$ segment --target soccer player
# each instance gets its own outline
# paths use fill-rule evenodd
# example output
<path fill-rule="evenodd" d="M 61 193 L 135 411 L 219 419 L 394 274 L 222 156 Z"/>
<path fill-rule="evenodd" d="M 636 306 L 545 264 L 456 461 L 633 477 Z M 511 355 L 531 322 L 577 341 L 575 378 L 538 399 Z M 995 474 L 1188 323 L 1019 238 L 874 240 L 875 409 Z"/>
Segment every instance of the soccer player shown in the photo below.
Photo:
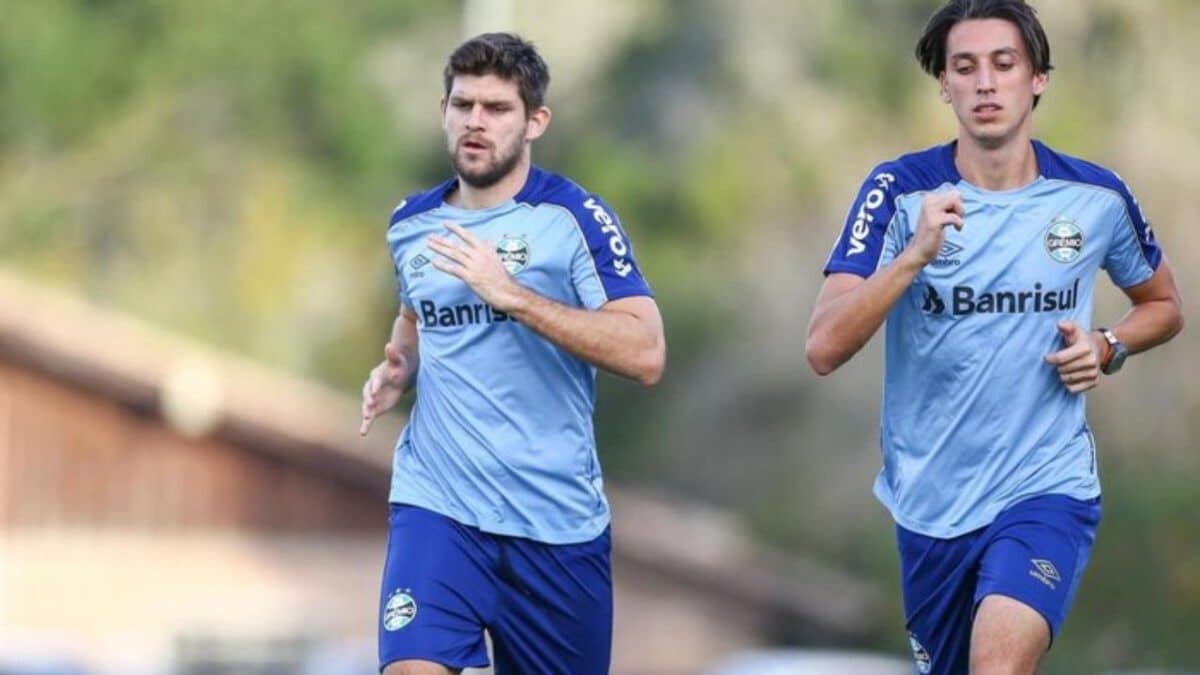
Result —
<path fill-rule="evenodd" d="M 602 200 L 571 181 L 531 164 L 531 144 L 545 132 L 552 116 L 544 102 L 549 69 L 531 44 L 510 33 L 491 33 L 468 40 L 453 52 L 445 69 L 442 123 L 455 176 L 401 202 L 392 215 L 387 235 L 398 281 L 400 310 L 380 364 L 372 370 L 363 388 L 361 432 L 411 388 L 417 392 L 411 416 L 397 443 L 390 497 L 390 532 L 380 605 L 379 658 L 384 675 L 442 675 L 488 664 L 484 633 L 491 634 L 496 674 L 607 674 L 612 632 L 609 513 L 595 447 L 592 417 L 597 366 L 649 386 L 660 380 L 666 358 L 662 319 L 618 218 Z"/>
<path fill-rule="evenodd" d="M 887 319 L 881 438 L 883 465 L 873 491 L 896 520 L 907 630 L 920 673 L 1033 673 L 1061 627 L 1088 560 L 1101 510 L 1094 439 L 1084 416 L 1084 393 L 1117 374 L 1128 356 L 1165 342 L 1182 329 L 1180 301 L 1172 273 L 1135 198 L 1118 175 L 1100 166 L 1057 152 L 1031 137 L 1032 115 L 1052 70 L 1048 42 L 1033 8 L 1021 0 L 952 0 L 932 16 L 915 50 L 920 65 L 940 83 L 940 94 L 959 120 L 955 141 L 878 165 L 862 185 L 827 264 L 809 329 L 805 354 L 816 372 L 827 375 L 853 356 Z M 1092 294 L 1100 268 L 1128 297 L 1133 307 L 1122 319 L 1092 328 Z"/>

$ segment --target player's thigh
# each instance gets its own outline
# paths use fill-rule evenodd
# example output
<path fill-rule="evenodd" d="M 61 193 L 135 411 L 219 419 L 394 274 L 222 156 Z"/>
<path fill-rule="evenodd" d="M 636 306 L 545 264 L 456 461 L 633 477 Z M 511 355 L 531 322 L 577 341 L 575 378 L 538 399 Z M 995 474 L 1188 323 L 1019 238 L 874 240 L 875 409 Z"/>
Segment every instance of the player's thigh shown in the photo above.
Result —
<path fill-rule="evenodd" d="M 1050 626 L 1040 612 L 1019 600 L 1005 596 L 993 594 L 984 597 L 978 606 L 972 628 L 970 658 L 970 671 L 972 675 L 1033 675 L 1050 645 Z"/>
<path fill-rule="evenodd" d="M 462 671 L 457 669 L 450 669 L 438 663 L 416 660 L 404 660 L 391 663 L 384 669 L 382 675 L 458 675 Z"/>
<path fill-rule="evenodd" d="M 989 529 L 988 544 L 980 562 L 975 599 L 977 606 L 989 595 L 1004 596 L 1019 601 L 1040 615 L 1049 633 L 1049 642 L 1053 641 L 1066 619 L 1089 560 L 1100 516 L 1099 500 L 1081 501 L 1058 495 L 1047 495 L 1023 501 L 1003 512 Z"/>
<path fill-rule="evenodd" d="M 971 660 L 972 672 L 1033 672 L 1064 623 L 1088 562 L 1100 516 L 1099 499 L 1079 500 L 1060 495 L 1044 495 L 1023 501 L 1005 510 L 988 529 L 988 543 L 980 562 L 975 598 L 976 614 L 972 627 Z"/>
<path fill-rule="evenodd" d="M 384 567 L 379 610 L 379 661 L 381 668 L 403 663 L 406 672 L 426 673 L 420 662 L 426 662 L 441 667 L 430 671 L 440 675 L 470 667 L 484 667 L 489 664 L 483 628 L 492 621 L 498 595 L 498 583 L 494 573 L 495 545 L 493 538 L 438 514 L 417 507 L 393 505 L 389 521 L 388 551 Z"/>
<path fill-rule="evenodd" d="M 942 539 L 919 534 L 897 525 L 897 540 L 901 565 L 901 576 L 907 635 L 917 672 L 923 675 L 959 675 L 967 670 L 972 615 L 974 608 L 977 563 L 985 544 L 981 530 L 951 539 Z"/>
<path fill-rule="evenodd" d="M 549 545 L 520 540 L 505 548 L 507 574 L 502 574 L 504 594 L 500 616 L 492 631 L 496 675 L 522 675 L 529 672 L 544 675 L 607 675 L 611 658 L 613 598 L 612 593 L 610 532 L 606 531 L 592 541 L 571 545 Z"/>

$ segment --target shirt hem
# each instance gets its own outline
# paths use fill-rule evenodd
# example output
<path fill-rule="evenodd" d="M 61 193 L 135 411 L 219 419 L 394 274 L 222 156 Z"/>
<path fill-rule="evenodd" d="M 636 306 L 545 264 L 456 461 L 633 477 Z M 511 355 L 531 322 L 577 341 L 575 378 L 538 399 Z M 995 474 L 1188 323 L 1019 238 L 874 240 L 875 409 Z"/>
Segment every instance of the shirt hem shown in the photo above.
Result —
<path fill-rule="evenodd" d="M 993 507 L 985 511 L 983 516 L 949 528 L 942 528 L 912 519 L 905 515 L 889 500 L 877 493 L 875 495 L 877 500 L 888 510 L 896 524 L 911 532 L 928 537 L 940 539 L 952 539 L 988 526 L 1005 510 L 1022 501 L 1033 498 L 1051 495 L 1059 495 L 1080 500 L 1094 499 L 1102 495 L 1098 485 L 1094 490 L 1064 491 L 1037 491 L 1021 495 L 1005 502 L 997 507 Z"/>
<path fill-rule="evenodd" d="M 548 531 L 527 527 L 498 525 L 486 523 L 475 514 L 447 508 L 442 505 L 416 499 L 393 496 L 389 498 L 389 504 L 409 505 L 429 510 L 464 525 L 488 534 L 527 539 L 545 544 L 556 545 L 579 544 L 594 540 L 601 535 L 611 522 L 611 512 L 607 510 L 589 520 L 586 526 L 577 529 Z"/>

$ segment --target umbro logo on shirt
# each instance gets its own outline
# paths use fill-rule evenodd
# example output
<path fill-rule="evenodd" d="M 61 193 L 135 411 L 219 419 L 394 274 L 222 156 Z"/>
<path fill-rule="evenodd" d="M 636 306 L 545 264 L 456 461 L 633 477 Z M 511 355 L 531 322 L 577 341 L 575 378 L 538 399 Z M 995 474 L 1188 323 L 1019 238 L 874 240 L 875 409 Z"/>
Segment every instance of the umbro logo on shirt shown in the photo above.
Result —
<path fill-rule="evenodd" d="M 940 249 L 938 257 L 929 264 L 935 267 L 941 267 L 958 266 L 962 262 L 955 257 L 965 249 L 962 246 L 949 241 L 945 241 Z"/>

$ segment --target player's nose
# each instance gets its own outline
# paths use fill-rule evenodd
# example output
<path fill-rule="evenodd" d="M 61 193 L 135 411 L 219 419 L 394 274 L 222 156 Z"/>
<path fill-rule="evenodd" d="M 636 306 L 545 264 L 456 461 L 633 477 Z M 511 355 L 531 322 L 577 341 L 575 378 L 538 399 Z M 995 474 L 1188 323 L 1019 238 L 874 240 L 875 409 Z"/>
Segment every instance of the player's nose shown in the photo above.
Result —
<path fill-rule="evenodd" d="M 978 92 L 987 92 L 995 90 L 995 75 L 991 67 L 984 65 L 976 69 L 976 87 Z"/>

